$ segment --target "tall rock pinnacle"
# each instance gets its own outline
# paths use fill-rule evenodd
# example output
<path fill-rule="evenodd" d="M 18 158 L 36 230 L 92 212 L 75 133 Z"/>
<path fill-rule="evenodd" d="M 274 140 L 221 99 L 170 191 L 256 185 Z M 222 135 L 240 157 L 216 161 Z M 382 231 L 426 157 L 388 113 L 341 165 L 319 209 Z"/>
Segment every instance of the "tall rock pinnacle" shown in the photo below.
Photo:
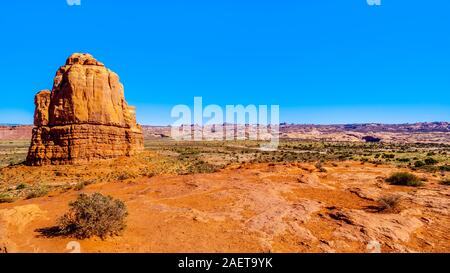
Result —
<path fill-rule="evenodd" d="M 124 95 L 124 89 L 117 74 L 108 69 L 89 54 L 74 53 L 68 58 L 65 65 L 59 68 L 56 74 L 52 91 L 44 90 L 38 93 L 35 98 L 35 105 L 34 126 L 32 140 L 27 159 L 27 163 L 31 165 L 62 164 L 70 164 L 87 162 L 97 159 L 103 159 L 121 156 L 129 156 L 143 150 L 143 137 L 141 127 L 136 123 L 135 108 L 127 105 Z"/>

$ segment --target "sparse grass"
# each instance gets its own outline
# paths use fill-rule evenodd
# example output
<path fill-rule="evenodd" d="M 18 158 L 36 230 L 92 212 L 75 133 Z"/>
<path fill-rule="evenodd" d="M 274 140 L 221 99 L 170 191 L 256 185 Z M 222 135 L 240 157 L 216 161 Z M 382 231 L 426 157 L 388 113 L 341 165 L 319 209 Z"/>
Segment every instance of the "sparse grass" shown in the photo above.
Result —
<path fill-rule="evenodd" d="M 83 190 L 85 187 L 94 183 L 96 182 L 92 180 L 87 180 L 89 181 L 83 181 L 76 184 L 73 188 L 74 190 L 79 191 Z"/>
<path fill-rule="evenodd" d="M 26 158 L 27 153 L 30 142 L 25 140 L 17 140 L 15 141 L 0 141 L 0 167 L 13 166 L 22 163 Z"/>
<path fill-rule="evenodd" d="M 49 192 L 49 187 L 46 185 L 40 185 L 30 188 L 26 196 L 26 199 L 32 199 L 41 197 L 46 196 Z"/>
<path fill-rule="evenodd" d="M 182 174 L 211 173 L 230 165 L 244 163 L 311 163 L 322 162 L 317 166 L 318 171 L 325 172 L 324 164 L 332 164 L 348 160 L 371 163 L 378 165 L 389 165 L 401 168 L 408 167 L 414 170 L 433 172 L 439 171 L 444 172 L 450 171 L 450 145 L 433 144 L 367 143 L 294 140 L 281 139 L 279 149 L 275 151 L 263 151 L 259 150 L 260 141 L 206 141 L 202 142 L 186 141 L 177 142 L 169 139 L 163 140 L 145 140 L 146 151 L 141 154 L 131 158 L 121 158 L 93 163 L 88 166 L 81 165 L 73 166 L 45 166 L 38 168 L 31 168 L 21 165 L 0 168 L 0 185 L 6 185 L 10 187 L 21 184 L 32 185 L 38 183 L 63 188 L 67 185 L 75 185 L 80 191 L 84 186 L 79 182 L 91 180 L 106 182 L 123 181 L 163 174 Z M 16 153 L 23 157 L 26 153 L 29 143 L 0 143 L 0 160 L 8 161 L 12 154 Z M 15 195 L 25 196 L 32 186 L 28 186 Z M 430 158 L 440 163 L 428 165 L 424 162 L 433 163 Z"/>
<path fill-rule="evenodd" d="M 188 165 L 186 174 L 206 173 L 211 173 L 215 172 L 218 168 L 202 160 L 195 160 L 191 163 L 193 164 Z"/>
<path fill-rule="evenodd" d="M 125 220 L 128 214 L 125 204 L 121 201 L 113 198 L 109 196 L 105 196 L 99 193 L 95 193 L 91 195 L 80 194 L 76 201 L 69 203 L 70 208 L 68 213 L 67 213 L 58 220 L 59 233 L 62 235 L 75 237 L 79 239 L 84 239 L 96 236 L 104 239 L 108 236 L 114 236 L 119 235 L 126 228 Z"/>
<path fill-rule="evenodd" d="M 418 177 L 413 174 L 404 172 L 398 172 L 393 174 L 385 180 L 392 185 L 409 186 L 411 186 L 415 187 L 420 186 L 424 184 L 423 183 Z"/>

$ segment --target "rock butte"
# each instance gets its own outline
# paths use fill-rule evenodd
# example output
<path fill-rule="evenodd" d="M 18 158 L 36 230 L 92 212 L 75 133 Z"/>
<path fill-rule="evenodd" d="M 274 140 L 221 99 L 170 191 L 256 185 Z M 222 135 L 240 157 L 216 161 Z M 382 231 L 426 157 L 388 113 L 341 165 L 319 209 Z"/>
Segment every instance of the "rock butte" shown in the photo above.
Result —
<path fill-rule="evenodd" d="M 83 163 L 98 159 L 105 159 L 123 156 L 130 156 L 143 150 L 143 136 L 141 126 L 136 123 L 135 108 L 127 104 L 124 97 L 124 89 L 117 74 L 111 71 L 89 54 L 74 53 L 68 58 L 65 65 L 59 68 L 56 74 L 52 91 L 46 90 L 40 91 L 35 98 L 34 128 L 32 134 L 32 139 L 27 158 L 28 165 L 69 164 Z"/>

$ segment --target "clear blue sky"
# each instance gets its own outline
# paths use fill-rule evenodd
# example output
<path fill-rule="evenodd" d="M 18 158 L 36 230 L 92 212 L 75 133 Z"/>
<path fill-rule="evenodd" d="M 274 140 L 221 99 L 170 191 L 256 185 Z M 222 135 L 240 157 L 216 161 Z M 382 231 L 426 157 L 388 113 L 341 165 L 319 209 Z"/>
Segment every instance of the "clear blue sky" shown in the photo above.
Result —
<path fill-rule="evenodd" d="M 194 96 L 202 96 L 205 104 L 280 104 L 282 121 L 301 123 L 322 123 L 450 121 L 450 0 L 381 0 L 382 6 L 376 7 L 367 5 L 366 0 L 223 0 L 105 1 L 81 0 L 81 6 L 68 6 L 65 0 L 41 1 L 22 0 L 1 2 L 0 11 L 0 76 L 1 82 L 0 123 L 32 123 L 34 94 L 41 89 L 50 89 L 57 69 L 72 52 L 89 52 L 120 75 L 128 102 L 138 107 L 138 120 L 145 124 L 171 124 L 170 109 L 175 104 L 192 104 Z"/>

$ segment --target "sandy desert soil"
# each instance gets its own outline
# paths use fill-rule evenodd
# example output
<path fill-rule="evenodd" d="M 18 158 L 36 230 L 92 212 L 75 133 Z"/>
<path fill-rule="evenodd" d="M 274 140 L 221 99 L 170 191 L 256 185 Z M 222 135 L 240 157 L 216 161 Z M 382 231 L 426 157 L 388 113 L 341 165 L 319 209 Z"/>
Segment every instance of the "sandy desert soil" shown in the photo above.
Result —
<path fill-rule="evenodd" d="M 0 205 L 0 249 L 4 252 L 67 252 L 66 244 L 75 239 L 59 237 L 46 237 L 36 230 L 55 225 L 57 218 L 67 210 L 69 201 L 73 201 L 80 192 L 100 192 L 123 200 L 129 209 L 127 228 L 122 236 L 102 240 L 95 238 L 80 241 L 82 252 L 368 252 L 367 246 L 375 241 L 380 243 L 382 252 L 450 252 L 450 187 L 439 183 L 440 179 L 431 173 L 415 172 L 427 182 L 423 186 L 415 188 L 390 185 L 384 182 L 385 176 L 400 169 L 391 165 L 377 165 L 352 161 L 323 164 L 326 172 L 318 170 L 313 163 L 234 163 L 214 173 L 200 173 L 183 175 L 169 174 L 159 174 L 109 182 L 99 182 L 80 189 L 56 189 L 42 197 Z M 399 206 L 396 210 L 386 212 L 378 211 L 380 196 L 397 195 L 401 197 Z"/>

